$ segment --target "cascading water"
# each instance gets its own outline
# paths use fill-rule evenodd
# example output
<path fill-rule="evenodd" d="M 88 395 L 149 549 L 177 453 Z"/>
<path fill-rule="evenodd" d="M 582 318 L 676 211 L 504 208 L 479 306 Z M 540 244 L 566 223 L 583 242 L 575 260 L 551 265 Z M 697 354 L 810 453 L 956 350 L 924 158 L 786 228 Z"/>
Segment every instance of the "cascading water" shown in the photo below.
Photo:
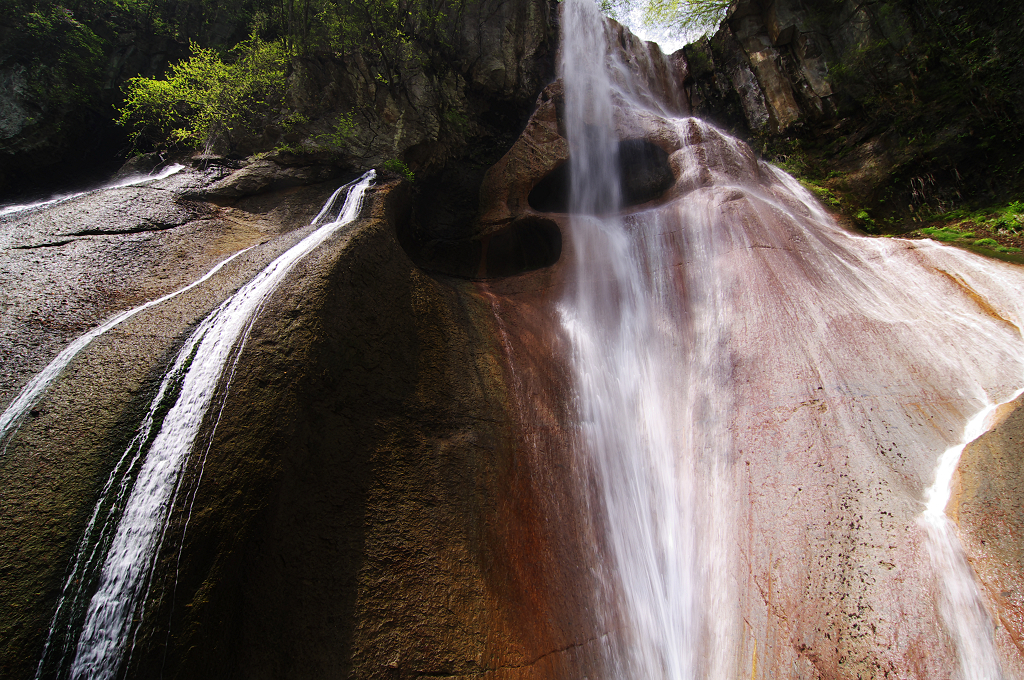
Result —
<path fill-rule="evenodd" d="M 952 480 L 964 448 L 988 429 L 990 420 L 999 405 L 990 402 L 965 425 L 962 441 L 946 450 L 939 459 L 934 484 L 925 491 L 926 507 L 920 518 L 928 534 L 928 550 L 937 574 L 942 583 L 943 591 L 940 605 L 943 617 L 956 638 L 959 654 L 961 677 L 967 680 L 995 680 L 1003 677 L 992 633 L 994 626 L 956 534 L 955 526 L 945 513 L 951 494 Z M 1020 395 L 1024 390 L 1019 390 L 1005 401 L 1011 401 Z"/>
<path fill-rule="evenodd" d="M 680 434 L 672 426 L 672 413 L 680 404 L 672 398 L 673 385 L 679 384 L 670 355 L 679 345 L 678 330 L 664 317 L 658 289 L 659 252 L 638 244 L 619 214 L 621 203 L 613 90 L 606 66 L 604 25 L 593 2 L 570 2 L 565 7 L 562 73 L 566 92 L 566 127 L 573 164 L 570 192 L 570 226 L 576 251 L 576 281 L 561 309 L 563 322 L 574 347 L 573 361 L 581 423 L 580 444 L 589 454 L 600 479 L 614 575 L 608 587 L 622 621 L 622 636 L 613 640 L 611 666 L 617 677 L 678 679 L 704 675 L 715 668 L 716 651 L 703 632 L 708 576 L 697 557 L 701 540 L 692 459 L 680 455 Z"/>
<path fill-rule="evenodd" d="M 945 548 L 919 528 L 920 506 L 942 452 L 958 444 L 966 423 L 988 403 L 1007 401 L 1024 385 L 1023 276 L 1020 269 L 927 241 L 864 238 L 840 230 L 796 180 L 754 158 L 748 147 L 696 119 L 674 117 L 630 75 L 630 65 L 609 48 L 613 38 L 591 0 L 570 0 L 564 4 L 561 72 L 565 88 L 565 123 L 572 162 L 569 247 L 575 272 L 559 311 L 572 346 L 579 448 L 592 467 L 600 503 L 594 522 L 603 529 L 605 627 L 609 633 L 608 676 L 638 679 L 876 675 L 889 668 L 921 678 L 958 673 L 964 678 L 999 677 L 1003 673 L 984 606 L 944 515 Z M 651 140 L 667 151 L 676 183 L 661 200 L 624 214 L 620 209 L 616 149 L 621 137 Z M 955 580 L 941 563 L 954 558 L 963 567 Z M 916 545 L 927 542 L 935 564 Z"/>
<path fill-rule="evenodd" d="M 278 258 L 205 318 L 188 338 L 164 378 L 137 433 L 109 478 L 89 523 L 60 598 L 36 677 L 114 678 L 132 647 L 133 623 L 141 617 L 151 573 L 167 528 L 168 516 L 178 494 L 183 471 L 216 395 L 223 401 L 227 388 L 220 386 L 240 354 L 261 307 L 299 260 L 359 215 L 364 194 L 375 176 L 371 171 L 358 180 L 336 191 L 312 223 L 318 228 Z M 321 225 L 344 190 L 348 192 L 338 217 Z M 91 596 L 87 587 L 96 584 Z"/>

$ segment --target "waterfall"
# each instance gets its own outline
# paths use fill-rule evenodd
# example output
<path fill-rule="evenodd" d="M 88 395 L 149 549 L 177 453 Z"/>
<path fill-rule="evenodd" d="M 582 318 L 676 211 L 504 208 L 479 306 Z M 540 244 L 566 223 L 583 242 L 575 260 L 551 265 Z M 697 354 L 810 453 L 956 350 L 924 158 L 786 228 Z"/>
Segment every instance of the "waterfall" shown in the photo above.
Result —
<path fill-rule="evenodd" d="M 964 678 L 1001 677 L 992 624 L 947 519 L 941 517 L 943 540 L 952 547 L 931 561 L 918 544 L 938 545 L 918 519 L 943 451 L 963 445 L 964 427 L 989 404 L 1008 401 L 1024 386 L 1024 275 L 1018 268 L 929 241 L 866 238 L 841 229 L 795 179 L 757 159 L 747 146 L 700 120 L 672 114 L 643 92 L 592 0 L 568 0 L 564 5 L 560 69 L 565 88 L 565 124 L 571 159 L 569 242 L 574 272 L 558 311 L 571 344 L 578 450 L 593 471 L 603 590 L 596 598 L 602 603 L 609 677 L 649 680 L 799 674 L 843 667 L 851 677 L 920 662 L 915 678 L 960 673 Z M 616 144 L 627 139 L 645 139 L 666 150 L 676 183 L 658 200 L 632 208 L 622 206 Z M 933 645 L 922 661 L 915 635 Z M 958 578 L 940 563 L 957 559 Z"/>
<path fill-rule="evenodd" d="M 679 679 L 702 676 L 716 655 L 701 632 L 706 604 L 700 600 L 709 589 L 698 555 L 700 540 L 692 461 L 677 455 L 681 442 L 672 426 L 674 367 L 669 355 L 678 344 L 677 330 L 665 316 L 657 289 L 660 252 L 635 241 L 620 214 L 621 202 L 618 150 L 612 82 L 606 69 L 605 26 L 594 3 L 571 1 L 565 6 L 562 72 L 566 94 L 566 130 L 573 161 L 570 192 L 570 226 L 576 250 L 576 281 L 561 308 L 563 323 L 573 344 L 573 364 L 581 423 L 580 444 L 588 453 L 599 476 L 614 574 L 608 586 L 621 617 L 624 634 L 612 642 L 611 664 L 615 677 Z"/>
<path fill-rule="evenodd" d="M 57 673 L 73 678 L 105 679 L 115 677 L 131 647 L 135 632 L 133 623 L 142 618 L 146 594 L 184 471 L 208 412 L 216 399 L 226 399 L 227 383 L 260 310 L 297 262 L 360 214 L 363 197 L 374 177 L 373 171 L 335 192 L 313 222 L 317 229 L 280 256 L 208 315 L 189 336 L 164 378 L 132 442 L 128 446 L 106 484 L 69 571 L 37 673 L 37 679 Z M 348 194 L 337 218 L 322 224 L 343 191 Z M 78 610 L 84 608 L 84 624 Z M 90 595 L 89 584 L 96 585 Z"/>

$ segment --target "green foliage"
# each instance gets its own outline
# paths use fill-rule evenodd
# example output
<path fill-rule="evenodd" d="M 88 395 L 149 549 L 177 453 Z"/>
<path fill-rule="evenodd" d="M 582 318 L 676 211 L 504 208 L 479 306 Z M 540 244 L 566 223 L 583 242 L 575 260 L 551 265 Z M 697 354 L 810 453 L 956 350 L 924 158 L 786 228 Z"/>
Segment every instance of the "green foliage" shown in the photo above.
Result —
<path fill-rule="evenodd" d="M 352 111 L 337 115 L 333 125 L 327 133 L 316 135 L 314 138 L 318 145 L 329 151 L 336 152 L 344 148 L 351 139 L 355 131 L 355 126 Z"/>
<path fill-rule="evenodd" d="M 786 172 L 796 177 L 806 177 L 809 173 L 810 168 L 806 156 L 798 150 L 785 154 L 778 154 L 775 158 L 775 164 Z"/>
<path fill-rule="evenodd" d="M 1020 224 L 1015 217 L 1008 215 L 1002 215 L 994 220 L 993 225 L 997 230 L 1003 230 L 1012 232 L 1016 232 L 1020 228 Z"/>
<path fill-rule="evenodd" d="M 803 186 L 813 192 L 821 202 L 831 207 L 836 208 L 840 207 L 841 202 L 830 189 L 808 180 L 799 180 Z"/>
<path fill-rule="evenodd" d="M 950 242 L 959 240 L 972 238 L 975 236 L 974 232 L 962 232 L 954 227 L 947 226 L 945 227 L 927 227 L 920 229 L 922 233 L 936 240 L 944 242 Z"/>
<path fill-rule="evenodd" d="M 983 238 L 975 241 L 974 246 L 981 247 L 996 251 L 1000 253 L 1015 253 L 1020 252 L 1020 248 L 1009 246 L 1002 246 L 999 242 L 992 238 Z"/>
<path fill-rule="evenodd" d="M 406 163 L 398 159 L 391 159 L 384 162 L 382 168 L 393 173 L 400 175 L 411 182 L 415 180 L 415 175 Z"/>
<path fill-rule="evenodd" d="M 861 209 L 855 213 L 854 218 L 868 231 L 874 231 L 876 227 L 876 223 L 867 210 Z"/>
<path fill-rule="evenodd" d="M 272 27 L 277 33 L 286 37 L 290 49 L 296 54 L 323 53 L 345 54 L 356 49 L 371 57 L 375 80 L 387 86 L 396 85 L 402 63 L 408 60 L 418 60 L 428 72 L 443 73 L 451 69 L 462 21 L 467 4 L 476 0 L 290 0 L 286 6 L 278 8 L 266 0 L 259 0 L 267 3 L 267 10 L 258 14 L 262 26 Z"/>
<path fill-rule="evenodd" d="M 1024 99 L 1019 95 L 1024 89 L 1024 22 L 1020 21 L 1020 5 L 1000 0 L 988 3 L 963 3 L 956 0 L 888 0 L 878 3 L 872 19 L 875 39 L 853 47 L 830 70 L 830 81 L 859 100 L 862 115 L 893 125 L 910 146 L 926 147 L 943 139 L 941 133 L 955 125 L 961 129 L 959 142 L 1006 151 L 1008 142 L 1020 142 L 1024 136 Z"/>
<path fill-rule="evenodd" d="M 1014 201 L 1001 205 L 991 206 L 984 209 L 973 210 L 963 207 L 943 213 L 930 216 L 931 219 L 953 222 L 972 223 L 996 230 L 998 233 L 1011 234 L 1017 234 L 1024 230 L 1024 202 Z"/>
<path fill-rule="evenodd" d="M 999 233 L 1003 233 L 1016 234 L 1022 231 L 1022 223 L 1024 223 L 1024 203 L 1017 201 L 1013 201 L 1004 206 L 1000 206 L 991 210 L 989 214 L 981 215 L 978 217 L 978 221 L 984 220 Z M 978 211 L 983 214 L 986 211 Z"/>
<path fill-rule="evenodd" d="M 24 38 L 31 46 L 32 56 L 30 68 L 36 76 L 30 81 L 36 96 L 57 108 L 89 101 L 99 86 L 105 64 L 104 43 L 89 27 L 75 19 L 71 11 L 59 5 L 44 5 L 23 15 Z"/>
<path fill-rule="evenodd" d="M 307 124 L 310 122 L 307 116 L 300 112 L 291 112 L 280 122 L 285 131 L 289 131 Z"/>
<path fill-rule="evenodd" d="M 461 133 L 463 133 L 469 129 L 469 118 L 463 113 L 455 109 L 448 109 L 443 116 L 444 120 L 450 124 L 453 129 Z"/>
<path fill-rule="evenodd" d="M 225 62 L 216 51 L 191 43 L 192 56 L 187 60 L 171 65 L 166 79 L 137 77 L 128 80 L 124 105 L 119 110 L 118 123 L 131 129 L 135 139 L 146 138 L 158 143 L 168 143 L 193 148 L 199 147 L 216 134 L 229 134 L 236 130 L 247 133 L 256 133 L 261 125 L 282 108 L 289 57 L 282 41 L 267 42 L 253 36 L 231 50 L 233 61 Z"/>
<path fill-rule="evenodd" d="M 709 32 L 713 33 L 724 18 L 730 3 L 728 0 L 648 0 L 651 16 L 654 21 L 671 26 L 680 31 L 697 32 Z"/>

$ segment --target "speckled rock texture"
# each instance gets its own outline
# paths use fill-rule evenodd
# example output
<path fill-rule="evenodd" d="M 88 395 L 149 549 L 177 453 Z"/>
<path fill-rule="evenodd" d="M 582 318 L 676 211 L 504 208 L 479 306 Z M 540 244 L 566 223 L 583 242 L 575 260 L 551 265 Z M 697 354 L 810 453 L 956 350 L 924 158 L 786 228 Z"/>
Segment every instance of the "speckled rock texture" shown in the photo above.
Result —
<path fill-rule="evenodd" d="M 680 438 L 714 442 L 699 450 L 699 470 L 722 469 L 696 514 L 728 535 L 716 597 L 723 599 L 712 613 L 731 677 L 786 678 L 957 677 L 957 649 L 948 624 L 938 613 L 944 587 L 934 572 L 921 519 L 924 491 L 933 482 L 938 455 L 958 441 L 965 423 L 982 402 L 965 396 L 982 384 L 991 395 L 1010 395 L 1021 378 L 1019 268 L 920 242 L 860 238 L 836 227 L 795 182 L 788 184 L 744 144 L 696 120 L 671 121 L 643 112 L 617 116 L 619 138 L 645 140 L 667 151 L 676 181 L 661 199 L 625 211 L 625 224 L 652 242 L 649 258 L 663 267 L 654 275 L 674 282 L 666 316 L 681 315 L 675 378 L 683 404 L 687 385 L 698 384 L 695 402 L 673 414 Z M 559 316 L 558 304 L 577 256 L 567 215 L 530 206 L 529 192 L 568 158 L 560 112 L 561 87 L 557 81 L 545 90 L 523 135 L 484 178 L 478 228 L 484 235 L 530 219 L 551 219 L 563 233 L 562 257 L 549 271 L 545 289 L 502 299 L 502 332 L 517 358 L 532 356 L 530 349 L 546 345 L 565 355 L 567 339 L 557 324 L 536 321 Z M 965 545 L 1002 621 L 995 638 L 998 655 L 1011 678 L 1022 669 L 1017 591 L 1020 532 L 1015 433 L 1008 420 L 988 435 L 1006 443 L 996 454 L 984 436 L 965 452 L 959 524 Z M 943 337 L 948 317 L 970 318 L 982 342 L 968 347 Z M 574 461 L 581 488 L 592 488 L 585 459 Z M 700 361 L 721 372 L 705 385 Z M 512 291 L 526 279 L 502 280 L 499 290 Z M 540 422 L 552 412 L 539 405 L 531 417 Z M 534 400 L 554 387 L 527 389 Z M 918 294 L 927 289 L 931 317 Z M 600 545 L 602 527 L 588 529 Z M 595 566 L 608 557 L 595 547 Z"/>
<path fill-rule="evenodd" d="M 206 426 L 213 445 L 189 463 L 127 673 L 132 677 L 403 678 L 421 677 L 568 678 L 600 675 L 602 629 L 595 615 L 590 530 L 569 452 L 565 378 L 542 300 L 554 287 L 548 270 L 490 284 L 428 275 L 411 262 L 396 238 L 397 225 L 410 217 L 409 187 L 391 184 L 377 191 L 359 219 L 301 262 L 261 313 L 229 385 L 224 409 Z M 19 285 L 5 293 L 3 325 L 4 404 L 73 337 L 116 312 L 184 286 L 236 251 L 254 246 L 201 286 L 140 314 L 97 339 L 81 352 L 8 440 L 0 461 L 0 583 L 10 598 L 0 617 L 0 667 L 5 678 L 32 678 L 66 568 L 107 474 L 134 429 L 180 341 L 208 311 L 298 238 L 335 184 L 305 186 L 217 204 L 192 199 L 230 174 L 229 167 L 188 170 L 152 183 L 102 191 L 4 218 L 3 269 Z"/>
<path fill-rule="evenodd" d="M 125 677 L 594 679 L 611 677 L 605 661 L 617 618 L 608 610 L 603 518 L 590 464 L 578 453 L 567 339 L 558 314 L 577 257 L 566 214 L 530 206 L 529 191 L 567 160 L 557 82 L 544 89 L 525 132 L 479 180 L 479 213 L 465 224 L 452 217 L 449 243 L 475 242 L 465 259 L 432 261 L 422 242 L 402 239 L 428 220 L 421 188 L 390 181 L 372 193 L 361 216 L 298 264 L 262 310 L 202 439 L 211 445 L 189 462 Z M 630 210 L 625 224 L 641 230 L 645 214 L 664 210 L 651 241 L 665 246 L 663 268 L 679 295 L 679 361 L 672 378 L 706 367 L 716 401 L 698 396 L 673 424 L 683 440 L 693 412 L 715 442 L 720 486 L 708 494 L 698 517 L 727 530 L 718 596 L 728 666 L 736 677 L 785 678 L 950 677 L 955 649 L 935 610 L 939 589 L 929 568 L 918 519 L 937 453 L 953 444 L 975 405 L 951 386 L 964 360 L 980 367 L 963 381 L 1013 393 L 1015 368 L 1020 304 L 992 316 L 1006 281 L 1022 278 L 1010 264 L 965 263 L 957 251 L 924 242 L 860 239 L 837 228 L 743 144 L 694 119 L 679 123 L 646 114 L 618 118 L 620 137 L 647 141 L 667 154 L 674 181 L 663 196 Z M 133 318 L 97 339 L 71 363 L 0 450 L 0 676 L 32 678 L 68 562 L 102 485 L 183 338 L 207 312 L 310 230 L 307 223 L 342 179 L 321 183 L 320 166 L 297 168 L 279 157 L 189 168 L 160 180 L 105 190 L 0 217 L 0 307 L 0 403 L 6 404 L 70 340 L 113 314 L 182 287 L 233 253 L 252 247 L 203 285 Z M 955 513 L 968 555 L 998 617 L 1000 651 L 1020 668 L 1019 411 L 1015 411 L 964 453 Z M 724 61 L 724 77 L 744 91 L 733 112 L 748 124 L 785 129 L 810 100 L 778 77 L 779 47 L 801 43 L 800 22 L 775 7 L 757 15 L 771 43 L 736 24 L 731 37 L 761 61 Z M 949 354 L 917 316 L 863 303 L 928 290 L 994 340 Z M 475 88 L 540 89 L 516 65 L 540 47 L 506 35 L 467 62 Z M 399 150 L 428 167 L 448 153 L 431 139 L 429 106 L 407 137 L 389 116 L 388 92 L 374 90 L 383 126 L 396 137 L 374 141 L 377 157 Z M 698 67 L 651 51 L 638 64 L 655 81 L 672 84 Z M 558 237 L 558 251 L 537 266 L 502 266 L 524 254 L 534 232 Z M 720 309 L 731 322 L 699 336 L 695 320 Z M 923 271 L 916 288 L 892 284 L 886 276 L 902 270 Z M 813 58 L 801 62 L 809 88 L 815 87 Z M 497 16 L 530 22 L 538 16 L 516 13 Z M 826 103 L 826 82 L 814 94 Z"/>

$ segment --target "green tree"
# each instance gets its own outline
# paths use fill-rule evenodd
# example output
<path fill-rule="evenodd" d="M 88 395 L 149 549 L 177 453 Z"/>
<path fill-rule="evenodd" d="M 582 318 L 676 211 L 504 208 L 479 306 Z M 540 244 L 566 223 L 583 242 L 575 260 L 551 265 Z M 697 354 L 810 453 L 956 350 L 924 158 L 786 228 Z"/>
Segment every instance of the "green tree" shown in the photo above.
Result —
<path fill-rule="evenodd" d="M 201 146 L 216 135 L 252 134 L 282 110 L 290 55 L 282 41 L 264 41 L 254 35 L 230 50 L 230 61 L 224 61 L 216 51 L 191 43 L 191 58 L 171 65 L 166 79 L 139 77 L 130 79 L 125 87 L 126 97 L 117 122 L 131 130 L 136 143 L 148 141 L 194 148 Z"/>

